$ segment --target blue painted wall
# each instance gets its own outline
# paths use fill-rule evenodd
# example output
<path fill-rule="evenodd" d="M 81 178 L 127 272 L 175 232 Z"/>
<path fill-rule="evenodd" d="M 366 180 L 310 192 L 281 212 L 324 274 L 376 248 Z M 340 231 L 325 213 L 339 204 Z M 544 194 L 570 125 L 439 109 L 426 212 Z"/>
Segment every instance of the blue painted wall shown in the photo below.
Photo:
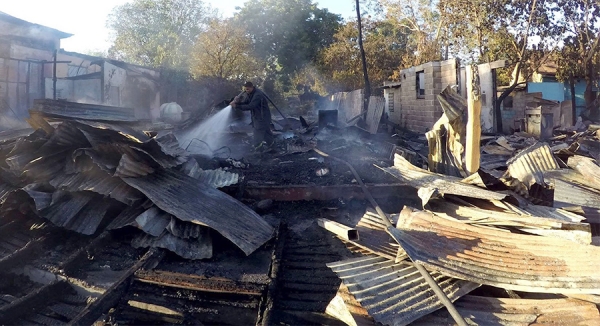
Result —
<path fill-rule="evenodd" d="M 527 85 L 527 89 L 528 93 L 542 92 L 542 99 L 560 101 L 571 100 L 572 97 L 569 83 L 567 82 L 562 83 L 554 81 L 544 81 L 546 82 L 537 83 L 529 82 Z M 575 83 L 575 95 L 576 99 L 577 115 L 579 115 L 585 110 L 585 103 L 584 94 L 586 86 L 585 80 L 581 80 Z"/>

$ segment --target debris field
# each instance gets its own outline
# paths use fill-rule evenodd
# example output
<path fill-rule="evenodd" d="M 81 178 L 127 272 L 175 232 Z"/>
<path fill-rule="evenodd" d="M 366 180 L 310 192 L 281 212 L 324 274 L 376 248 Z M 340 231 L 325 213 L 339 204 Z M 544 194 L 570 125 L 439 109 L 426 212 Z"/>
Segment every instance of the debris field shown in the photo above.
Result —
<path fill-rule="evenodd" d="M 600 203 L 600 125 L 581 131 L 555 130 L 553 137 L 542 141 L 529 134 L 482 136 L 478 170 L 472 174 L 461 149 L 466 144 L 461 119 L 466 108 L 449 90 L 439 95 L 446 117 L 424 136 L 406 132 L 389 137 L 356 127 L 304 126 L 277 133 L 276 149 L 268 152 L 247 152 L 243 157 L 199 155 L 180 146 L 177 136 L 179 126 L 152 126 L 129 118 L 126 114 L 69 102 L 39 102 L 30 112 L 30 129 L 0 132 L 0 324 L 47 325 L 77 324 L 312 325 L 525 325 L 537 324 L 600 325 Z"/>

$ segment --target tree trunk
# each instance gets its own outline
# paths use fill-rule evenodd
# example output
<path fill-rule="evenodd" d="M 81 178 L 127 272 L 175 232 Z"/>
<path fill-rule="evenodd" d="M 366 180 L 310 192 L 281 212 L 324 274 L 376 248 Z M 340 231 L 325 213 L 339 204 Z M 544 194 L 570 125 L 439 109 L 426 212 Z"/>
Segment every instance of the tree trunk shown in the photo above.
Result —
<path fill-rule="evenodd" d="M 371 90 L 368 74 L 366 61 L 366 57 L 363 45 L 362 28 L 359 0 L 356 0 L 356 8 L 358 28 L 358 42 L 361 55 L 362 64 L 365 86 L 364 84 L 365 89 L 364 111 L 366 112 L 368 108 L 368 103 L 370 98 Z"/>

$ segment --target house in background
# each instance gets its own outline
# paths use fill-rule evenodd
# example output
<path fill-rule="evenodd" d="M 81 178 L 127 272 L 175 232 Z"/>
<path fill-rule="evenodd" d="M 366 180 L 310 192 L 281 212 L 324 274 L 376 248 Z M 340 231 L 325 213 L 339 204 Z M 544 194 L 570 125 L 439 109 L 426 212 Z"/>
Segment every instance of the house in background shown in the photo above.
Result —
<path fill-rule="evenodd" d="M 8 119 L 22 121 L 29 116 L 28 110 L 33 104 L 33 99 L 63 99 L 69 101 L 132 108 L 137 119 L 152 119 L 159 117 L 160 101 L 160 73 L 156 70 L 119 61 L 72 52 L 68 52 L 60 49 L 60 40 L 73 35 L 52 28 L 28 22 L 0 11 L 0 117 L 4 120 Z M 10 128 L 5 121 L 0 121 L 4 128 Z"/>
<path fill-rule="evenodd" d="M 430 130 L 442 114 L 442 109 L 437 97 L 447 86 L 456 86 L 458 93 L 466 99 L 467 95 L 466 88 L 466 68 L 460 66 L 459 60 L 454 59 L 443 61 L 436 61 L 405 69 L 400 72 L 401 81 L 395 82 L 384 82 L 385 111 L 390 122 L 416 132 L 424 132 Z M 496 92 L 495 69 L 503 67 L 506 63 L 502 60 L 495 62 L 477 65 L 480 80 L 482 109 L 481 114 L 481 124 L 483 132 L 495 132 L 496 126 L 495 122 L 494 105 L 496 98 Z"/>
<path fill-rule="evenodd" d="M 21 120 L 28 116 L 28 109 L 33 103 L 33 99 L 44 98 L 44 79 L 53 76 L 53 65 L 49 62 L 53 61 L 54 54 L 60 47 L 60 40 L 73 35 L 55 29 L 25 21 L 2 12 L 0 12 L 0 112 L 3 116 Z"/>

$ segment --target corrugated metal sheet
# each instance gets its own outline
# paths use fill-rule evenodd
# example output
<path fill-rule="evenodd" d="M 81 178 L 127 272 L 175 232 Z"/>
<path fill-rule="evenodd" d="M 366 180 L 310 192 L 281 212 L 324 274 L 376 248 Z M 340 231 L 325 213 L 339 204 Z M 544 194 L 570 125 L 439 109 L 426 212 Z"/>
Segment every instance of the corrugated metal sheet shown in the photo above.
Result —
<path fill-rule="evenodd" d="M 526 148 L 509 160 L 507 161 L 508 171 L 512 177 L 517 179 L 529 187 L 536 183 L 541 185 L 545 185 L 543 173 L 545 171 L 555 170 L 559 168 L 558 164 L 551 151 L 550 147 L 545 143 L 539 142 L 527 148 Z"/>
<path fill-rule="evenodd" d="M 219 169 L 216 170 L 203 170 L 199 171 L 197 179 L 215 188 L 219 188 L 228 186 L 236 184 L 239 182 L 239 174 L 226 171 Z"/>
<path fill-rule="evenodd" d="M 600 190 L 600 167 L 594 159 L 587 157 L 580 156 L 576 155 L 568 159 L 568 166 L 577 171 L 580 175 L 585 176 L 586 180 L 587 180 L 586 185 L 595 188 L 596 190 Z"/>
<path fill-rule="evenodd" d="M 107 123 L 95 121 L 88 121 L 78 120 L 75 122 L 67 122 L 74 124 L 83 132 L 90 143 L 94 146 L 100 143 L 110 143 L 116 141 L 124 143 L 132 142 L 135 143 L 141 143 L 149 141 L 150 137 L 143 132 L 124 125 Z"/>
<path fill-rule="evenodd" d="M 41 215 L 49 220 L 57 226 L 64 227 L 70 224 L 71 222 L 83 208 L 97 196 L 90 192 L 76 192 L 74 193 L 66 194 L 64 195 L 50 206 L 40 212 Z"/>
<path fill-rule="evenodd" d="M 153 206 L 136 217 L 135 221 L 138 227 L 146 233 L 155 237 L 160 236 L 164 232 L 166 227 L 171 221 L 171 216 L 163 211 L 154 206 Z"/>
<path fill-rule="evenodd" d="M 600 293 L 600 261 L 589 258 L 600 256 L 600 247 L 578 244 L 564 239 L 517 234 L 494 229 L 474 226 L 434 215 L 428 212 L 416 211 L 406 207 L 400 215 L 398 226 L 401 236 L 401 245 L 413 261 L 419 261 L 429 269 L 438 271 L 449 276 L 513 290 L 546 293 L 585 293 L 596 294 Z"/>
<path fill-rule="evenodd" d="M 442 304 L 413 264 L 405 263 L 397 263 L 381 257 L 371 256 L 366 256 L 327 264 L 342 280 L 349 290 L 376 321 L 385 325 L 401 326 L 406 325 L 438 309 L 443 308 Z M 431 275 L 445 292 L 452 302 L 480 286 L 478 284 L 450 278 L 433 271 Z"/>
<path fill-rule="evenodd" d="M 574 299 L 563 298 L 557 299 L 518 299 L 496 298 L 466 295 L 455 302 L 455 307 L 470 325 L 537 325 L 541 324 L 556 325 L 600 325 L 600 316 L 595 304 Z M 445 309 L 441 309 L 433 314 L 422 318 L 411 325 L 416 326 L 454 325 L 454 321 Z"/>
<path fill-rule="evenodd" d="M 462 183 L 460 178 L 448 176 L 430 172 L 419 168 L 413 165 L 400 155 L 396 154 L 393 167 L 385 168 L 381 169 L 402 181 L 418 189 L 427 189 L 440 194 L 451 194 L 475 198 L 486 199 L 490 200 L 494 199 L 499 200 L 504 199 L 506 195 L 494 192 L 470 185 Z M 428 201 L 425 199 L 424 204 Z"/>
<path fill-rule="evenodd" d="M 200 237 L 192 239 L 183 239 L 173 236 L 169 232 L 165 232 L 159 236 L 155 237 L 145 233 L 141 233 L 135 236 L 132 242 L 132 246 L 137 248 L 144 247 L 144 248 L 151 247 L 163 248 L 173 252 L 182 257 L 188 259 L 205 259 L 212 258 L 213 249 L 212 248 L 212 240 L 208 229 L 204 228 Z"/>
<path fill-rule="evenodd" d="M 36 99 L 30 112 L 39 114 L 46 117 L 69 119 L 85 119 L 106 121 L 129 122 L 133 122 L 137 121 L 134 110 L 129 108 L 116 107 L 93 104 L 89 104 L 70 102 L 61 100 L 43 99 Z"/>
<path fill-rule="evenodd" d="M 398 254 L 400 247 L 386 232 L 386 226 L 378 215 L 370 208 L 363 216 L 355 227 L 358 232 L 360 239 L 351 241 L 343 239 L 340 240 L 350 243 L 360 248 L 378 256 L 394 261 L 398 255 L 398 259 L 403 259 L 407 257 L 405 253 Z"/>
<path fill-rule="evenodd" d="M 121 158 L 114 174 L 115 177 L 127 178 L 130 177 L 142 177 L 154 172 L 156 170 L 149 165 L 145 162 L 134 158 L 127 154 L 123 154 Z"/>
<path fill-rule="evenodd" d="M 557 170 L 543 173 L 543 174 L 547 181 L 553 184 L 554 188 L 554 207 L 561 207 L 580 206 L 600 209 L 600 192 L 592 188 L 586 188 L 587 184 L 590 183 L 589 176 L 583 176 L 572 170 Z"/>
<path fill-rule="evenodd" d="M 187 239 L 194 238 L 199 238 L 203 234 L 205 227 L 194 223 L 186 222 L 181 221 L 174 217 L 171 217 L 171 222 L 167 225 L 166 230 L 170 232 L 173 235 L 179 238 Z"/>
<path fill-rule="evenodd" d="M 146 210 L 141 206 L 128 206 L 115 217 L 105 229 L 110 230 L 119 229 L 125 227 L 125 226 L 134 225 L 136 218 Z"/>
<path fill-rule="evenodd" d="M 94 198 L 78 212 L 76 216 L 70 220 L 71 221 L 64 226 L 65 228 L 86 235 L 91 235 L 95 233 L 107 212 L 113 204 L 112 200 L 105 198 Z"/>
<path fill-rule="evenodd" d="M 61 173 L 51 180 L 50 184 L 57 189 L 74 192 L 77 191 L 89 191 L 108 196 L 125 204 L 130 205 L 144 197 L 139 191 L 123 182 L 120 178 L 114 177 L 96 167 L 89 171 L 73 174 L 67 174 Z"/>
<path fill-rule="evenodd" d="M 264 219 L 242 203 L 223 193 L 180 172 L 165 170 L 157 170 L 156 172 L 140 178 L 122 178 L 125 182 L 142 192 L 160 208 L 181 220 L 207 226 L 215 230 L 234 243 L 248 255 L 261 246 L 272 237 L 274 229 Z"/>

